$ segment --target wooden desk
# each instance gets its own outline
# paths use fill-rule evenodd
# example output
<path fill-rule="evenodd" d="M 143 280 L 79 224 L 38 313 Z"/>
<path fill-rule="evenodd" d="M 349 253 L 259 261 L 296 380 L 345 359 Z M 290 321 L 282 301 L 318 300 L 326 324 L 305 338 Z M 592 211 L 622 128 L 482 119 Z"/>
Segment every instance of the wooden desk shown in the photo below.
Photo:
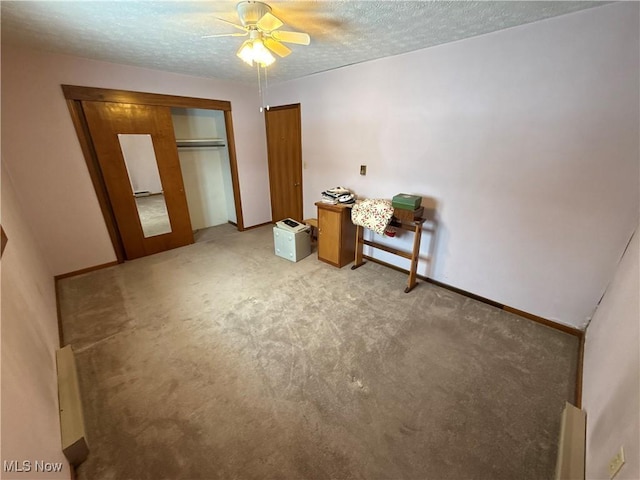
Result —
<path fill-rule="evenodd" d="M 411 262 L 407 286 L 404 291 L 408 294 L 416 285 L 417 270 L 423 224 L 425 220 L 424 218 L 419 218 L 412 221 L 400 220 L 394 217 L 390 226 L 414 232 L 413 247 L 412 252 L 410 253 L 371 241 L 363 239 L 364 228 L 360 226 L 356 227 L 355 261 L 351 269 L 353 270 L 364 264 L 363 246 L 367 245 L 410 260 Z"/>

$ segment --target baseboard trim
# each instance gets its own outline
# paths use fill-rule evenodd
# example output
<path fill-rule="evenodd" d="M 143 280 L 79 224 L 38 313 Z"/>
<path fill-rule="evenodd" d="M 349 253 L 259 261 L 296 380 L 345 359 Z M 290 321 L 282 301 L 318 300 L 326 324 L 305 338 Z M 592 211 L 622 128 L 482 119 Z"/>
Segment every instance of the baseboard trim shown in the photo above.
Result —
<path fill-rule="evenodd" d="M 549 320 L 527 312 L 520 310 L 514 308 L 503 304 L 503 310 L 510 312 L 529 319 L 549 327 L 559 330 L 577 337 L 580 339 L 584 336 L 584 332 L 574 327 L 571 327 L 567 325 Z"/>
<path fill-rule="evenodd" d="M 417 276 L 422 280 L 440 287 L 454 292 L 473 299 L 483 303 L 488 304 L 497 308 L 505 310 L 505 305 L 487 298 L 472 293 L 435 280 L 428 277 Z"/>
<path fill-rule="evenodd" d="M 422 275 L 417 275 L 417 278 L 427 283 L 430 283 L 443 288 L 476 300 L 518 315 L 550 327 L 559 330 L 577 337 L 581 340 L 584 336 L 584 332 L 579 329 L 532 314 L 509 306 L 444 283 Z M 408 270 L 402 268 L 363 254 L 363 256 L 367 260 L 382 265 L 397 271 L 408 274 Z"/>
<path fill-rule="evenodd" d="M 584 355 L 585 337 L 584 332 L 579 339 L 579 347 L 577 363 L 576 382 L 575 402 L 574 403 L 577 408 L 582 408 L 582 399 L 583 381 L 583 377 Z"/>
<path fill-rule="evenodd" d="M 65 346 L 63 326 L 62 325 L 62 317 L 60 307 L 60 299 L 59 301 L 60 294 L 58 282 L 60 280 L 87 273 L 113 266 L 118 265 L 118 261 L 111 262 L 67 273 L 54 276 L 54 285 L 56 301 L 56 309 L 58 325 L 58 331 L 59 349 Z"/>
<path fill-rule="evenodd" d="M 250 230 L 262 227 L 268 225 L 273 224 L 273 222 L 269 221 L 270 222 L 266 222 L 248 227 L 244 227 L 243 231 Z"/>
<path fill-rule="evenodd" d="M 97 265 L 74 271 L 58 275 L 54 276 L 55 281 L 87 273 L 106 268 L 120 264 L 118 261 L 109 262 L 104 264 Z"/>
<path fill-rule="evenodd" d="M 579 344 L 575 399 L 574 404 L 579 408 L 581 408 L 583 378 L 583 365 L 585 332 L 579 329 L 532 314 L 472 293 L 438 281 L 422 275 L 417 275 L 417 278 L 421 280 L 492 306 L 528 319 L 535 322 L 577 337 Z M 55 281 L 118 265 L 118 261 L 111 262 L 55 276 Z M 363 258 L 370 261 L 392 269 L 402 273 L 409 274 L 408 270 L 402 268 L 367 255 L 363 255 Z M 59 343 L 60 347 L 64 346 L 64 340 L 60 313 L 58 310 L 58 323 Z M 272 224 L 274 222 L 267 222 L 246 228 L 243 230 L 250 230 Z M 56 287 L 56 298 L 58 301 L 58 292 Z M 57 301 L 58 308 L 59 310 L 59 302 Z"/>
<path fill-rule="evenodd" d="M 535 322 L 571 335 L 577 337 L 579 345 L 576 374 L 576 386 L 574 404 L 581 409 L 583 378 L 583 365 L 584 351 L 585 331 L 572 327 L 514 308 L 486 298 L 444 283 L 437 281 L 425 276 L 417 275 L 420 280 L 454 292 L 492 306 L 517 315 Z M 408 270 L 402 268 L 366 255 L 362 255 L 365 259 L 403 273 L 408 274 Z"/>

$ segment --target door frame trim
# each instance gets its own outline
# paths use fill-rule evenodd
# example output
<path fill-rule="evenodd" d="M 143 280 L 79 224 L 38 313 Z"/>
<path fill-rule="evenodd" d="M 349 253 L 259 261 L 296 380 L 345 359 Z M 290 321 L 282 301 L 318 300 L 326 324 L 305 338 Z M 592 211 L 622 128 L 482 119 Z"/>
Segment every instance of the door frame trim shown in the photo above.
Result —
<path fill-rule="evenodd" d="M 125 257 L 124 245 L 116 224 L 115 216 L 108 195 L 105 183 L 81 104 L 82 100 L 87 101 L 140 104 L 158 106 L 215 110 L 220 110 L 224 112 L 224 116 L 233 192 L 238 231 L 245 231 L 244 227 L 234 135 L 232 119 L 231 102 L 228 101 L 131 91 L 68 85 L 61 85 L 78 139 L 108 232 L 115 252 L 118 263 L 124 263 Z"/>

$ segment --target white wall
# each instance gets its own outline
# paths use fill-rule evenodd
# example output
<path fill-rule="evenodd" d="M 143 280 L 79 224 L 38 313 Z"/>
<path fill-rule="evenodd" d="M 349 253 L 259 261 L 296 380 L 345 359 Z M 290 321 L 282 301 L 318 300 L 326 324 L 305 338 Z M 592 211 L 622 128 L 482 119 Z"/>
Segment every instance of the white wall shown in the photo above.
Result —
<path fill-rule="evenodd" d="M 60 85 L 66 84 L 198 97 L 231 101 L 244 221 L 246 227 L 270 221 L 269 187 L 263 117 L 255 100 L 254 87 L 211 79 L 187 76 L 66 56 L 36 52 L 2 45 L 2 158 L 12 175 L 27 223 L 33 228 L 45 258 L 55 275 L 115 261 L 115 256 Z"/>
<path fill-rule="evenodd" d="M 179 152 L 180 162 L 192 226 L 194 230 L 210 227 L 228 222 L 226 198 L 224 188 L 221 155 L 211 149 L 186 149 Z"/>
<path fill-rule="evenodd" d="M 608 463 L 620 447 L 624 447 L 626 462 L 616 479 L 637 480 L 640 476 L 640 270 L 640 232 L 636 231 L 610 285 L 586 331 L 582 406 L 587 413 L 587 446 L 586 479 L 608 478 Z"/>
<path fill-rule="evenodd" d="M 270 87 L 270 104 L 301 103 L 303 144 L 305 217 L 315 216 L 315 203 L 324 189 L 339 185 L 351 188 L 362 197 L 389 198 L 400 192 L 432 197 L 439 203 L 436 257 L 430 274 L 432 278 L 507 305 L 578 328 L 584 328 L 615 269 L 616 263 L 638 219 L 639 97 L 639 60 L 638 3 L 621 3 L 595 8 L 445 45 L 331 71 Z M 359 165 L 368 165 L 367 176 L 359 176 Z M 410 235 L 396 244 L 408 246 Z M 427 262 L 421 262 L 420 273 L 427 272 Z M 429 246 L 425 241 L 421 252 L 426 256 Z"/>
<path fill-rule="evenodd" d="M 1 178 L 2 216 L 0 220 L 9 240 L 0 263 L 1 269 L 1 437 L 2 441 L 0 463 L 18 461 L 22 468 L 24 461 L 30 461 L 35 469 L 34 461 L 63 462 L 63 470 L 55 474 L 38 473 L 33 470 L 27 473 L 0 473 L 1 478 L 71 478 L 69 466 L 62 452 L 60 432 L 55 352 L 58 346 L 57 311 L 53 276 L 38 247 L 33 234 L 26 223 L 9 176 L 3 165 Z"/>
<path fill-rule="evenodd" d="M 237 222 L 234 200 L 225 124 L 224 119 L 224 112 L 212 110 L 172 108 L 172 117 L 176 138 L 181 140 L 196 139 L 224 139 L 225 146 L 215 147 L 179 149 L 179 156 L 192 227 L 195 230 L 223 224 L 229 221 Z"/>
<path fill-rule="evenodd" d="M 152 139 L 150 134 L 118 134 L 119 143 L 121 148 L 133 193 L 138 192 L 162 193 L 163 189 L 159 173 Z"/>

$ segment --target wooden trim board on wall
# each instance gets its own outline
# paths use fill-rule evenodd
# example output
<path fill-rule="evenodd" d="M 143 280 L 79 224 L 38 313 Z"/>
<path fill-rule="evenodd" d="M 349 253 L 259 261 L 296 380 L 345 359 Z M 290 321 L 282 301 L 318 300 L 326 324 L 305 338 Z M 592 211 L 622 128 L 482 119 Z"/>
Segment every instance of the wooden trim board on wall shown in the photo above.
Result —
<path fill-rule="evenodd" d="M 130 91 L 67 85 L 61 85 L 65 97 L 87 166 L 117 259 L 118 264 L 124 262 L 126 258 L 124 246 L 116 221 L 115 214 L 108 195 L 106 185 L 98 161 L 82 106 L 82 101 L 125 103 L 196 109 L 220 110 L 224 112 L 225 125 L 237 224 L 237 229 L 242 232 L 244 228 L 233 125 L 231 110 L 231 103 L 227 101 Z"/>
<path fill-rule="evenodd" d="M 117 263 L 122 263 L 125 259 L 124 247 L 123 242 L 116 224 L 115 214 L 108 196 L 105 182 L 91 138 L 80 100 L 67 98 L 67 103 L 77 135 L 89 173 L 107 229 L 112 244 L 117 258 Z"/>
<path fill-rule="evenodd" d="M 64 334 L 62 322 L 62 317 L 60 307 L 60 299 L 59 280 L 72 277 L 106 268 L 117 265 L 123 262 L 114 261 L 108 263 L 102 264 L 71 272 L 54 276 L 54 280 L 56 301 L 56 310 L 58 326 L 58 346 L 61 348 L 65 346 Z"/>
<path fill-rule="evenodd" d="M 120 262 L 114 261 L 103 264 L 97 265 L 78 270 L 57 275 L 53 278 L 57 281 L 62 279 L 80 275 L 102 269 L 117 265 Z"/>
<path fill-rule="evenodd" d="M 581 337 L 585 334 L 582 330 L 549 320 L 508 306 L 492 300 L 480 296 L 421 275 L 417 275 L 418 278 L 427 283 L 430 283 L 465 296 L 496 307 L 529 319 L 577 337 Z M 388 263 L 367 255 L 363 255 L 364 258 L 373 262 L 387 267 L 406 274 L 408 271 L 400 267 Z"/>
<path fill-rule="evenodd" d="M 576 328 L 572 327 L 525 312 L 463 290 L 437 281 L 419 274 L 417 277 L 427 283 L 430 283 L 481 302 L 528 319 L 551 328 L 558 330 L 573 336 L 577 337 L 579 343 L 578 348 L 578 353 L 576 377 L 576 385 L 573 402 L 576 407 L 581 408 L 583 377 L 583 370 L 584 348 L 585 332 Z M 363 254 L 363 258 L 403 273 L 408 273 L 408 271 L 402 268 Z"/>
<path fill-rule="evenodd" d="M 185 108 L 209 109 L 227 111 L 231 111 L 231 103 L 228 101 L 169 95 L 151 93 L 100 88 L 68 85 L 63 84 L 62 87 L 65 98 L 82 101 L 91 101 L 121 103 L 139 104 Z"/>
<path fill-rule="evenodd" d="M 242 203 L 240 194 L 239 177 L 234 137 L 234 133 L 231 110 L 229 105 L 229 110 L 224 110 L 225 127 L 227 138 L 228 153 L 230 161 L 233 194 L 234 198 L 236 217 L 236 225 L 239 231 L 245 230 L 242 209 Z"/>

